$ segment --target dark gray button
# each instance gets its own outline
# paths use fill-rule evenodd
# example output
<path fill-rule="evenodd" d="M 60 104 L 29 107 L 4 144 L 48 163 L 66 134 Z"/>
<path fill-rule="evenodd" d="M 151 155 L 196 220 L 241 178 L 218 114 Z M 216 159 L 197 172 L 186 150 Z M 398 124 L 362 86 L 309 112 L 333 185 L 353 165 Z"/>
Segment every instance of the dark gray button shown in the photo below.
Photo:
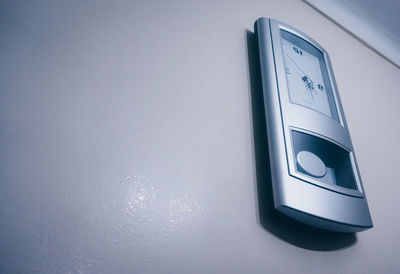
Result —
<path fill-rule="evenodd" d="M 325 176 L 327 170 L 325 165 L 321 159 L 316 155 L 308 151 L 300 151 L 297 155 L 297 161 L 300 166 L 305 172 L 306 173 L 312 176 L 320 178 L 321 177 Z"/>

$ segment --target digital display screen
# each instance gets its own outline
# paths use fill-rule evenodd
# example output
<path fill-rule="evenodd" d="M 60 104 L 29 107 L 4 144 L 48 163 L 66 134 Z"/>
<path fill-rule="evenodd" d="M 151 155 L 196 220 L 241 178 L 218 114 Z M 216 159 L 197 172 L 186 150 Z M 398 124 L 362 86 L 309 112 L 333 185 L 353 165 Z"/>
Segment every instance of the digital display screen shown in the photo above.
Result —
<path fill-rule="evenodd" d="M 289 93 L 290 102 L 312 109 L 338 121 L 338 116 L 335 102 L 326 67 L 324 56 L 322 52 L 305 40 L 287 31 L 281 30 L 281 40 L 285 66 L 285 70 Z"/>

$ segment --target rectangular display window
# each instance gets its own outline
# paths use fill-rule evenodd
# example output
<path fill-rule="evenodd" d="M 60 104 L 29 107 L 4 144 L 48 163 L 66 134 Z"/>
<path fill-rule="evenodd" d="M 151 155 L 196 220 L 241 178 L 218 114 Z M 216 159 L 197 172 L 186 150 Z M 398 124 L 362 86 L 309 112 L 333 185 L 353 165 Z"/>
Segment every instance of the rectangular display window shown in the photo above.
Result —
<path fill-rule="evenodd" d="M 295 104 L 300 105 L 319 112 L 339 122 L 335 101 L 327 70 L 323 53 L 308 42 L 301 38 L 285 30 L 281 30 L 282 49 L 283 53 L 290 101 Z"/>

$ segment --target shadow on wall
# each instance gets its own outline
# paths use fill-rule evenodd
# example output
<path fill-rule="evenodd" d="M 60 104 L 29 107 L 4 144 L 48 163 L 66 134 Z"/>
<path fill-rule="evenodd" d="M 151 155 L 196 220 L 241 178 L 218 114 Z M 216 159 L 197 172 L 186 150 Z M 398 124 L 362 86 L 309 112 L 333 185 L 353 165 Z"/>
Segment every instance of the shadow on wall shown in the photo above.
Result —
<path fill-rule="evenodd" d="M 296 221 L 282 214 L 275 209 L 273 204 L 272 187 L 270 169 L 266 124 L 264 113 L 264 107 L 260 67 L 258 55 L 258 48 L 255 34 L 245 28 L 245 37 L 247 44 L 247 48 L 249 71 L 252 113 L 253 121 L 253 131 L 255 155 L 256 175 L 256 184 L 258 199 L 258 211 L 259 221 L 262 227 L 277 237 L 291 244 L 305 249 L 323 251 L 336 250 L 346 248 L 354 245 L 357 241 L 356 233 L 336 233 L 317 229 Z"/>

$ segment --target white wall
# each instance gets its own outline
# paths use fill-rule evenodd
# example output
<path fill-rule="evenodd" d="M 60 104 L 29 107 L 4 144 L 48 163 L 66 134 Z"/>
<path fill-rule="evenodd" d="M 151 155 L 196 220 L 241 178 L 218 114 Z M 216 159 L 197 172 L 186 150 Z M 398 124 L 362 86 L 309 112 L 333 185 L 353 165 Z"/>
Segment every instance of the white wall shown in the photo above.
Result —
<path fill-rule="evenodd" d="M 0 9 L 0 261 L 1 272 L 10 273 L 87 273 L 396 273 L 400 267 L 399 178 L 398 174 L 400 98 L 400 71 L 367 48 L 301 1 L 206 1 L 80 2 L 2 3 Z M 268 220 L 261 225 L 256 181 L 265 175 L 256 162 L 253 128 L 259 119 L 255 114 L 249 65 L 252 61 L 251 42 L 247 30 L 253 30 L 253 22 L 260 16 L 272 17 L 303 30 L 327 49 L 331 57 L 375 227 L 365 232 L 345 236 L 316 233 L 288 223 Z"/>
<path fill-rule="evenodd" d="M 400 2 L 396 0 L 387 0 L 383 1 L 379 0 L 303 0 L 319 10 L 345 29 L 354 35 L 364 43 L 392 62 L 398 67 L 400 66 L 400 28 L 399 30 L 400 19 L 398 15 L 400 10 Z"/>

